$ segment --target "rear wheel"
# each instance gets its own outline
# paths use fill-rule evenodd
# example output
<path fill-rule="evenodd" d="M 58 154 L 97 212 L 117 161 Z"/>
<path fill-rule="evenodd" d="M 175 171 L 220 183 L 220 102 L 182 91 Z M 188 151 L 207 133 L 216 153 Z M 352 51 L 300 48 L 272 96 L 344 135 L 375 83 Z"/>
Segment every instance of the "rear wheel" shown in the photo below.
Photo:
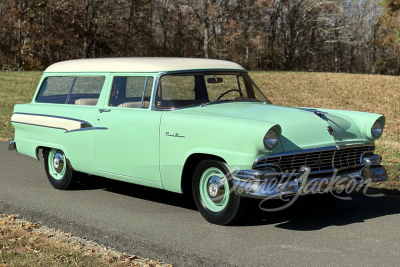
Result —
<path fill-rule="evenodd" d="M 232 181 L 228 179 L 230 172 L 228 166 L 224 162 L 212 160 L 204 160 L 199 163 L 195 170 L 193 175 L 192 188 L 194 199 L 197 207 L 204 218 L 209 222 L 214 224 L 223 225 L 232 224 L 238 221 L 243 213 L 245 202 L 244 204 L 245 199 L 243 197 L 237 196 L 232 189 L 233 185 Z"/>
<path fill-rule="evenodd" d="M 76 181 L 76 176 L 74 171 L 69 165 L 63 151 L 58 149 L 50 149 L 44 151 L 44 162 L 46 174 L 50 183 L 54 188 L 62 190 L 71 189 L 74 185 Z"/>

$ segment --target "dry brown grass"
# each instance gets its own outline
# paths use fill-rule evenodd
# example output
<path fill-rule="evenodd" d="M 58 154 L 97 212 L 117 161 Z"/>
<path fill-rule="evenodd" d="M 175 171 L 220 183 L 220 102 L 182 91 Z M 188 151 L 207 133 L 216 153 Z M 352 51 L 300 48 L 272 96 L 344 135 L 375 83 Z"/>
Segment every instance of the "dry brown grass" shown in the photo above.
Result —
<path fill-rule="evenodd" d="M 12 138 L 14 130 L 10 123 L 10 119 L 12 114 L 13 108 L 15 104 L 24 103 L 30 102 L 35 91 L 42 74 L 42 72 L 0 72 L 0 140 L 6 140 Z"/>
<path fill-rule="evenodd" d="M 292 106 L 298 106 L 352 110 L 379 113 L 386 116 L 386 122 L 385 131 L 382 138 L 377 143 L 377 152 L 383 156 L 385 165 L 392 164 L 390 168 L 391 179 L 380 186 L 391 188 L 400 188 L 400 183 L 398 167 L 400 160 L 400 144 L 399 140 L 400 128 L 400 78 L 395 76 L 387 76 L 329 73 L 280 72 L 250 72 L 251 76 L 274 104 Z M 0 140 L 10 139 L 13 135 L 13 130 L 10 121 L 14 104 L 30 102 L 42 72 L 0 72 Z"/>
<path fill-rule="evenodd" d="M 75 237 L 70 234 L 42 227 L 38 224 L 33 223 L 17 219 L 15 215 L 0 215 L 0 267 L 11 266 L 24 266 L 28 267 L 43 266 L 111 266 L 115 267 L 132 266 L 147 266 L 152 267 L 171 266 L 159 261 L 153 261 L 148 259 L 144 259 L 137 256 L 121 254 L 115 251 L 106 248 L 92 242 L 88 242 Z"/>

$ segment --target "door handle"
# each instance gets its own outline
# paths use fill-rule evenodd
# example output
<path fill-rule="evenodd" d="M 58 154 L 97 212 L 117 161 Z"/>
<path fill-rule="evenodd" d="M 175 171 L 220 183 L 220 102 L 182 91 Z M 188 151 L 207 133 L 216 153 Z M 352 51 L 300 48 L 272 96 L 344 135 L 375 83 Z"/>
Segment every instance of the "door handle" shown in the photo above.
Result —
<path fill-rule="evenodd" d="M 112 110 L 110 109 L 99 109 L 100 114 L 101 113 L 105 112 L 109 112 Z"/>

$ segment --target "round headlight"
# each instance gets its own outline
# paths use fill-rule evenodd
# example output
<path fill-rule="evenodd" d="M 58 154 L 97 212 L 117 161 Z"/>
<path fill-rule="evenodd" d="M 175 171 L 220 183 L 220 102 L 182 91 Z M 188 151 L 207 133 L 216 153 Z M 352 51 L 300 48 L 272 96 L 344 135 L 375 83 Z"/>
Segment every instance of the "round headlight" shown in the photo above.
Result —
<path fill-rule="evenodd" d="M 377 138 L 381 136 L 383 131 L 383 127 L 381 121 L 379 120 L 377 120 L 373 125 L 371 129 L 371 133 L 374 138 Z"/>
<path fill-rule="evenodd" d="M 275 130 L 271 129 L 267 132 L 267 133 L 264 138 L 264 146 L 268 149 L 270 150 L 275 148 L 277 146 L 279 139 L 279 135 Z"/>

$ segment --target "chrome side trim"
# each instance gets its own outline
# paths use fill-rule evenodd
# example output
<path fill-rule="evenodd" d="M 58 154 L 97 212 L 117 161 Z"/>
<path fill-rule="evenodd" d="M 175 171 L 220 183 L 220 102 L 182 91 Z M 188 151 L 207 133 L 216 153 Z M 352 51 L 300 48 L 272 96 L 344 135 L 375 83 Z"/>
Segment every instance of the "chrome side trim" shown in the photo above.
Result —
<path fill-rule="evenodd" d="M 84 128 L 73 130 L 67 131 L 64 133 L 78 132 L 92 130 L 108 130 L 108 128 L 104 127 L 90 127 L 86 128 Z"/>
<path fill-rule="evenodd" d="M 86 121 L 65 117 L 56 116 L 39 114 L 21 113 L 14 113 L 11 119 L 12 122 L 22 124 L 42 127 L 56 129 L 60 129 L 65 131 L 65 133 L 78 131 L 91 130 L 106 130 L 109 128 L 101 127 L 95 127 L 90 123 Z M 45 118 L 50 118 L 53 120 L 45 120 Z M 46 117 L 42 119 L 37 119 L 41 117 Z"/>
<path fill-rule="evenodd" d="M 11 122 L 21 124 L 28 125 L 42 127 L 44 128 L 57 129 L 68 131 L 67 129 L 58 127 L 55 127 L 40 125 L 28 123 L 26 123 L 14 121 Z"/>
<path fill-rule="evenodd" d="M 84 122 L 81 120 L 77 119 L 68 117 L 58 116 L 42 114 L 30 113 L 17 112 L 13 113 L 13 115 L 16 114 L 29 115 L 40 116 L 54 118 L 66 119 L 80 122 Z"/>
<path fill-rule="evenodd" d="M 89 123 L 85 121 L 81 121 L 81 129 L 84 128 L 92 128 L 93 126 Z"/>
<path fill-rule="evenodd" d="M 261 161 L 266 159 L 271 158 L 286 156 L 301 154 L 316 152 L 331 151 L 338 151 L 342 149 L 344 149 L 358 147 L 374 146 L 376 145 L 372 143 L 370 144 L 350 145 L 333 146 L 317 148 L 304 150 L 294 151 L 288 152 L 284 152 L 262 157 L 256 159 L 253 164 L 252 166 L 253 170 L 257 164 Z"/>

